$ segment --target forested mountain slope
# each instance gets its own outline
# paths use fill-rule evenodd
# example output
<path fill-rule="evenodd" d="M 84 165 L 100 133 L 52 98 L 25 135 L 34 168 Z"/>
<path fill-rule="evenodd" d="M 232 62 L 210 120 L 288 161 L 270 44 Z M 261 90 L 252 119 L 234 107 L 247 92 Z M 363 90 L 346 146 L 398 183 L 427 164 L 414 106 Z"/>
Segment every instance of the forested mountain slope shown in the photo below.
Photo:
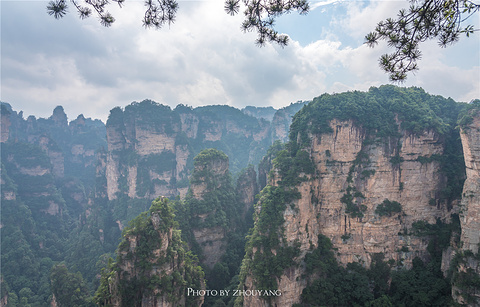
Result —
<path fill-rule="evenodd" d="M 244 114 L 240 110 L 226 106 L 212 106 L 193 108 L 180 105 L 173 109 L 147 100 L 112 110 L 107 124 L 80 115 L 70 123 L 61 106 L 57 107 L 49 118 L 23 117 L 23 112 L 17 112 L 7 103 L 1 104 L 2 194 L 2 283 L 3 295 L 10 298 L 10 304 L 22 303 L 43 306 L 50 303 L 52 291 L 49 284 L 50 272 L 53 265 L 63 261 L 71 272 L 80 271 L 91 291 L 98 286 L 97 275 L 117 246 L 123 229 L 131 219 L 149 208 L 153 199 L 159 196 L 174 197 L 187 191 L 194 156 L 205 148 L 216 147 L 230 154 L 229 166 L 236 174 L 250 163 L 257 164 L 272 142 L 271 122 Z M 286 121 L 276 130 L 289 129 Z M 287 107 L 283 112 L 288 113 L 291 108 Z M 61 268 L 59 272 L 69 275 Z"/>
<path fill-rule="evenodd" d="M 147 100 L 112 109 L 106 125 L 81 115 L 69 123 L 62 107 L 57 107 L 49 119 L 25 118 L 8 104 L 1 103 L 1 234 L 2 238 L 1 303 L 10 306 L 78 306 L 109 305 L 173 306 L 177 305 L 230 306 L 314 306 L 321 302 L 328 307 L 355 304 L 360 306 L 419 305 L 447 306 L 455 301 L 464 304 L 479 304 L 479 191 L 479 101 L 467 104 L 425 93 L 422 89 L 382 86 L 368 91 L 319 96 L 309 103 L 299 102 L 274 112 L 269 108 L 246 107 L 243 111 L 227 106 L 208 106 L 195 108 L 179 105 L 175 109 Z M 198 290 L 241 290 L 242 295 L 186 297 L 189 286 Z"/>

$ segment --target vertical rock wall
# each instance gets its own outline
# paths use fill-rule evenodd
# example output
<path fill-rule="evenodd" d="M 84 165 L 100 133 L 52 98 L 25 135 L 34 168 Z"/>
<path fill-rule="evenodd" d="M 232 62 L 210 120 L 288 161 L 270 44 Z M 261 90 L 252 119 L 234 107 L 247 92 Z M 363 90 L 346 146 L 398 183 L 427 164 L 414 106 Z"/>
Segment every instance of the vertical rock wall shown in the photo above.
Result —
<path fill-rule="evenodd" d="M 462 141 L 467 177 L 464 184 L 460 209 L 461 237 L 461 250 L 456 257 L 457 263 L 456 271 L 454 274 L 454 284 L 452 288 L 452 295 L 457 302 L 463 304 L 470 306 L 480 306 L 480 288 L 478 284 L 472 284 L 480 275 L 480 260 L 479 256 L 480 230 L 480 117 L 478 112 L 472 112 L 474 116 L 472 122 L 461 128 L 460 135 Z"/>
<path fill-rule="evenodd" d="M 296 187 L 301 195 L 300 199 L 287 206 L 283 214 L 286 243 L 298 242 L 300 246 L 300 255 L 295 259 L 299 264 L 312 246 L 317 247 L 317 237 L 320 233 L 330 238 L 333 243 L 339 263 L 346 264 L 353 261 L 370 265 L 372 254 L 383 253 L 386 259 L 394 259 L 398 265 L 409 268 L 414 257 L 428 259 L 427 238 L 415 236 L 411 225 L 416 221 L 435 223 L 436 219 L 448 219 L 450 214 L 446 202 L 434 201 L 445 186 L 445 179 L 440 171 L 440 164 L 434 157 L 443 153 L 443 144 L 441 138 L 431 131 L 425 131 L 419 135 L 410 134 L 405 131 L 399 131 L 401 137 L 367 141 L 364 130 L 349 121 L 331 120 L 330 125 L 333 132 L 311 135 L 311 146 L 306 149 L 313 161 L 316 169 L 315 175 Z M 282 295 L 274 298 L 270 305 L 287 306 L 300 302 L 300 296 L 306 284 L 304 267 L 300 265 L 288 268 L 277 280 Z M 386 199 L 400 203 L 402 210 L 391 215 L 381 216 L 374 211 Z M 267 306 L 267 302 L 258 297 L 244 297 L 244 306 Z M 349 213 L 346 198 L 350 196 L 352 205 L 359 210 L 356 214 Z M 244 289 L 255 289 L 255 285 L 251 276 L 247 276 Z M 280 179 L 277 174 L 272 180 L 273 185 Z"/>
<path fill-rule="evenodd" d="M 475 253 L 478 252 L 480 240 L 480 117 L 476 116 L 471 124 L 467 127 L 461 130 L 460 136 L 462 141 L 467 177 L 464 184 L 463 195 L 461 205 L 461 213 L 460 218 L 462 229 L 461 240 L 463 243 L 462 250 L 470 250 Z"/>

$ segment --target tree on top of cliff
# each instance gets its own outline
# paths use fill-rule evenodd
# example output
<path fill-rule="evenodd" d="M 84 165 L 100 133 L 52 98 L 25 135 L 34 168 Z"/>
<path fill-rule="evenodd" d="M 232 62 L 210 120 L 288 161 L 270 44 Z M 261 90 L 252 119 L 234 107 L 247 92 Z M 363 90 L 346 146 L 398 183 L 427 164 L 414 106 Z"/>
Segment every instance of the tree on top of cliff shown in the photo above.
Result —
<path fill-rule="evenodd" d="M 334 119 L 342 121 L 352 120 L 355 124 L 378 137 L 398 136 L 399 130 L 399 123 L 401 129 L 417 134 L 422 133 L 426 130 L 431 130 L 443 135 L 451 129 L 456 120 L 458 106 L 453 100 L 427 94 L 423 89 L 414 87 L 408 88 L 402 88 L 391 85 L 385 85 L 378 88 L 373 87 L 367 92 L 361 92 L 357 91 L 331 95 L 327 94 L 317 97 L 294 116 L 290 131 L 290 139 L 292 144 L 297 144 L 297 137 L 300 136 L 300 144 L 309 144 L 309 133 L 314 134 L 328 133 L 333 132 L 329 122 Z"/>
<path fill-rule="evenodd" d="M 408 10 L 403 9 L 399 11 L 397 20 L 391 18 L 379 22 L 375 30 L 365 36 L 366 44 L 372 47 L 376 45 L 379 40 L 384 40 L 394 49 L 394 53 L 382 55 L 379 62 L 381 67 L 389 74 L 392 81 L 402 81 L 406 79 L 407 73 L 418 69 L 417 61 L 422 56 L 418 45 L 430 39 L 437 39 L 440 46 L 444 47 L 457 41 L 462 33 L 468 36 L 478 30 L 472 24 L 464 25 L 465 21 L 480 10 L 480 3 L 476 0 L 409 0 L 410 6 Z M 302 15 L 307 14 L 309 10 L 309 3 L 305 0 L 225 0 L 224 7 L 225 11 L 232 16 L 238 14 L 243 3 L 245 18 L 240 28 L 245 32 L 256 31 L 258 35 L 256 41 L 259 46 L 263 46 L 268 42 L 276 43 L 283 47 L 288 44 L 289 37 L 285 34 L 279 34 L 274 27 L 276 18 L 296 10 Z M 171 25 L 175 21 L 178 5 L 177 0 L 144 0 L 146 9 L 143 19 L 143 25 L 147 28 L 161 29 L 165 24 Z M 116 20 L 107 10 L 109 0 L 70 0 L 81 19 L 89 18 L 94 10 L 99 18 L 102 25 L 108 27 Z M 47 13 L 58 19 L 67 15 L 68 5 L 66 0 L 51 0 L 47 7 Z M 125 0 L 112 0 L 121 7 Z"/>
<path fill-rule="evenodd" d="M 458 119 L 458 126 L 462 128 L 463 129 L 468 129 L 468 127 L 473 121 L 473 117 L 476 113 L 480 112 L 480 99 L 476 99 L 470 103 L 465 106 L 460 113 Z"/>
<path fill-rule="evenodd" d="M 194 165 L 197 167 L 204 166 L 217 160 L 228 163 L 228 158 L 226 154 L 214 148 L 210 148 L 202 151 L 194 158 Z"/>

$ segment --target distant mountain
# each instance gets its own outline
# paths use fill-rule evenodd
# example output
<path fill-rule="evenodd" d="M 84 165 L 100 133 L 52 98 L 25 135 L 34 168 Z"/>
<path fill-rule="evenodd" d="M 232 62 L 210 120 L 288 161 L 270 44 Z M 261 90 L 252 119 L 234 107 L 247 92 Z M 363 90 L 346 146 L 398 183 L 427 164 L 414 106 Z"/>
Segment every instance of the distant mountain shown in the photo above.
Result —
<path fill-rule="evenodd" d="M 271 107 L 262 107 L 248 106 L 243 109 L 242 108 L 242 112 L 246 114 L 257 118 L 261 118 L 269 121 L 273 121 L 272 120 L 277 110 L 270 106 Z"/>

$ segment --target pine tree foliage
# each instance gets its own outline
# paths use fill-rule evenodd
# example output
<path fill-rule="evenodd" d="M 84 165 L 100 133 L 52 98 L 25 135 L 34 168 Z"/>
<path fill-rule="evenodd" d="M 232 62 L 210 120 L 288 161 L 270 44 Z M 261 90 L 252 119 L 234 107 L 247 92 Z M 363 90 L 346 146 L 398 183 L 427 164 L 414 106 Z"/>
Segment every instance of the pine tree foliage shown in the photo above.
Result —
<path fill-rule="evenodd" d="M 145 0 L 144 2 L 147 9 L 145 12 L 143 19 L 143 25 L 147 28 L 161 28 L 166 24 L 170 25 L 174 22 L 178 8 L 178 3 L 174 0 Z M 71 3 L 75 8 L 78 13 L 80 18 L 83 19 L 90 17 L 93 11 L 97 13 L 101 24 L 106 27 L 110 26 L 115 22 L 115 18 L 107 11 L 107 6 L 111 3 L 107 0 L 86 0 L 82 1 L 76 0 L 70 0 Z M 57 19 L 64 17 L 68 11 L 68 5 L 66 0 L 51 0 L 47 6 L 47 13 L 53 16 Z M 111 0 L 121 7 L 123 6 L 125 0 Z"/>
<path fill-rule="evenodd" d="M 465 33 L 467 37 L 477 31 L 472 24 L 466 26 L 463 24 L 467 19 L 480 10 L 480 2 L 465 0 L 410 0 L 411 4 L 409 8 L 400 10 L 398 14 L 397 19 L 389 18 L 378 23 L 376 29 L 365 37 L 367 45 L 372 47 L 376 45 L 379 40 L 384 40 L 395 50 L 390 54 L 385 54 L 381 56 L 379 64 L 390 76 L 390 80 L 395 81 L 402 81 L 406 79 L 408 72 L 419 70 L 417 63 L 422 54 L 419 48 L 419 44 L 431 39 L 436 39 L 441 47 L 445 47 L 458 41 L 461 34 Z"/>
<path fill-rule="evenodd" d="M 244 32 L 256 31 L 258 35 L 256 42 L 259 46 L 263 46 L 267 42 L 272 42 L 277 43 L 281 46 L 286 46 L 288 42 L 288 35 L 278 33 L 274 28 L 275 22 L 275 18 L 293 11 L 296 10 L 302 15 L 307 14 L 309 10 L 309 3 L 305 0 L 276 0 L 272 1 L 266 0 L 242 0 L 245 7 L 244 13 L 245 19 L 243 22 L 241 27 Z M 227 13 L 233 16 L 239 13 L 240 9 L 240 0 L 226 0 L 224 8 Z"/>
<path fill-rule="evenodd" d="M 388 73 L 391 81 L 405 81 L 407 73 L 418 70 L 417 62 L 421 57 L 420 44 L 430 39 L 437 39 L 440 46 L 445 47 L 458 41 L 461 34 L 465 33 L 467 37 L 479 30 L 471 24 L 463 25 L 469 18 L 480 10 L 480 3 L 476 0 L 410 0 L 410 7 L 399 11 L 397 19 L 389 18 L 378 23 L 376 29 L 365 36 L 366 44 L 373 48 L 381 40 L 387 41 L 388 45 L 394 49 L 392 53 L 382 55 L 379 60 L 380 67 Z M 276 18 L 296 10 L 301 15 L 307 14 L 310 8 L 307 0 L 225 0 L 224 9 L 228 14 L 233 16 L 239 14 L 243 5 L 243 14 L 245 18 L 240 28 L 245 32 L 256 31 L 258 35 L 256 41 L 256 45 L 263 46 L 268 42 L 276 43 L 283 47 L 288 44 L 289 37 L 285 34 L 279 34 L 275 27 Z M 179 5 L 176 0 L 144 0 L 146 10 L 143 19 L 143 25 L 147 28 L 161 29 L 165 24 L 171 25 L 175 20 Z M 108 27 L 112 25 L 115 19 L 105 8 L 109 5 L 109 0 L 69 0 L 78 13 L 80 18 L 84 19 L 91 16 L 94 10 L 97 14 L 102 25 Z M 67 0 L 51 0 L 47 6 L 47 13 L 58 19 L 64 17 L 68 11 Z M 125 0 L 111 0 L 121 7 Z"/>

